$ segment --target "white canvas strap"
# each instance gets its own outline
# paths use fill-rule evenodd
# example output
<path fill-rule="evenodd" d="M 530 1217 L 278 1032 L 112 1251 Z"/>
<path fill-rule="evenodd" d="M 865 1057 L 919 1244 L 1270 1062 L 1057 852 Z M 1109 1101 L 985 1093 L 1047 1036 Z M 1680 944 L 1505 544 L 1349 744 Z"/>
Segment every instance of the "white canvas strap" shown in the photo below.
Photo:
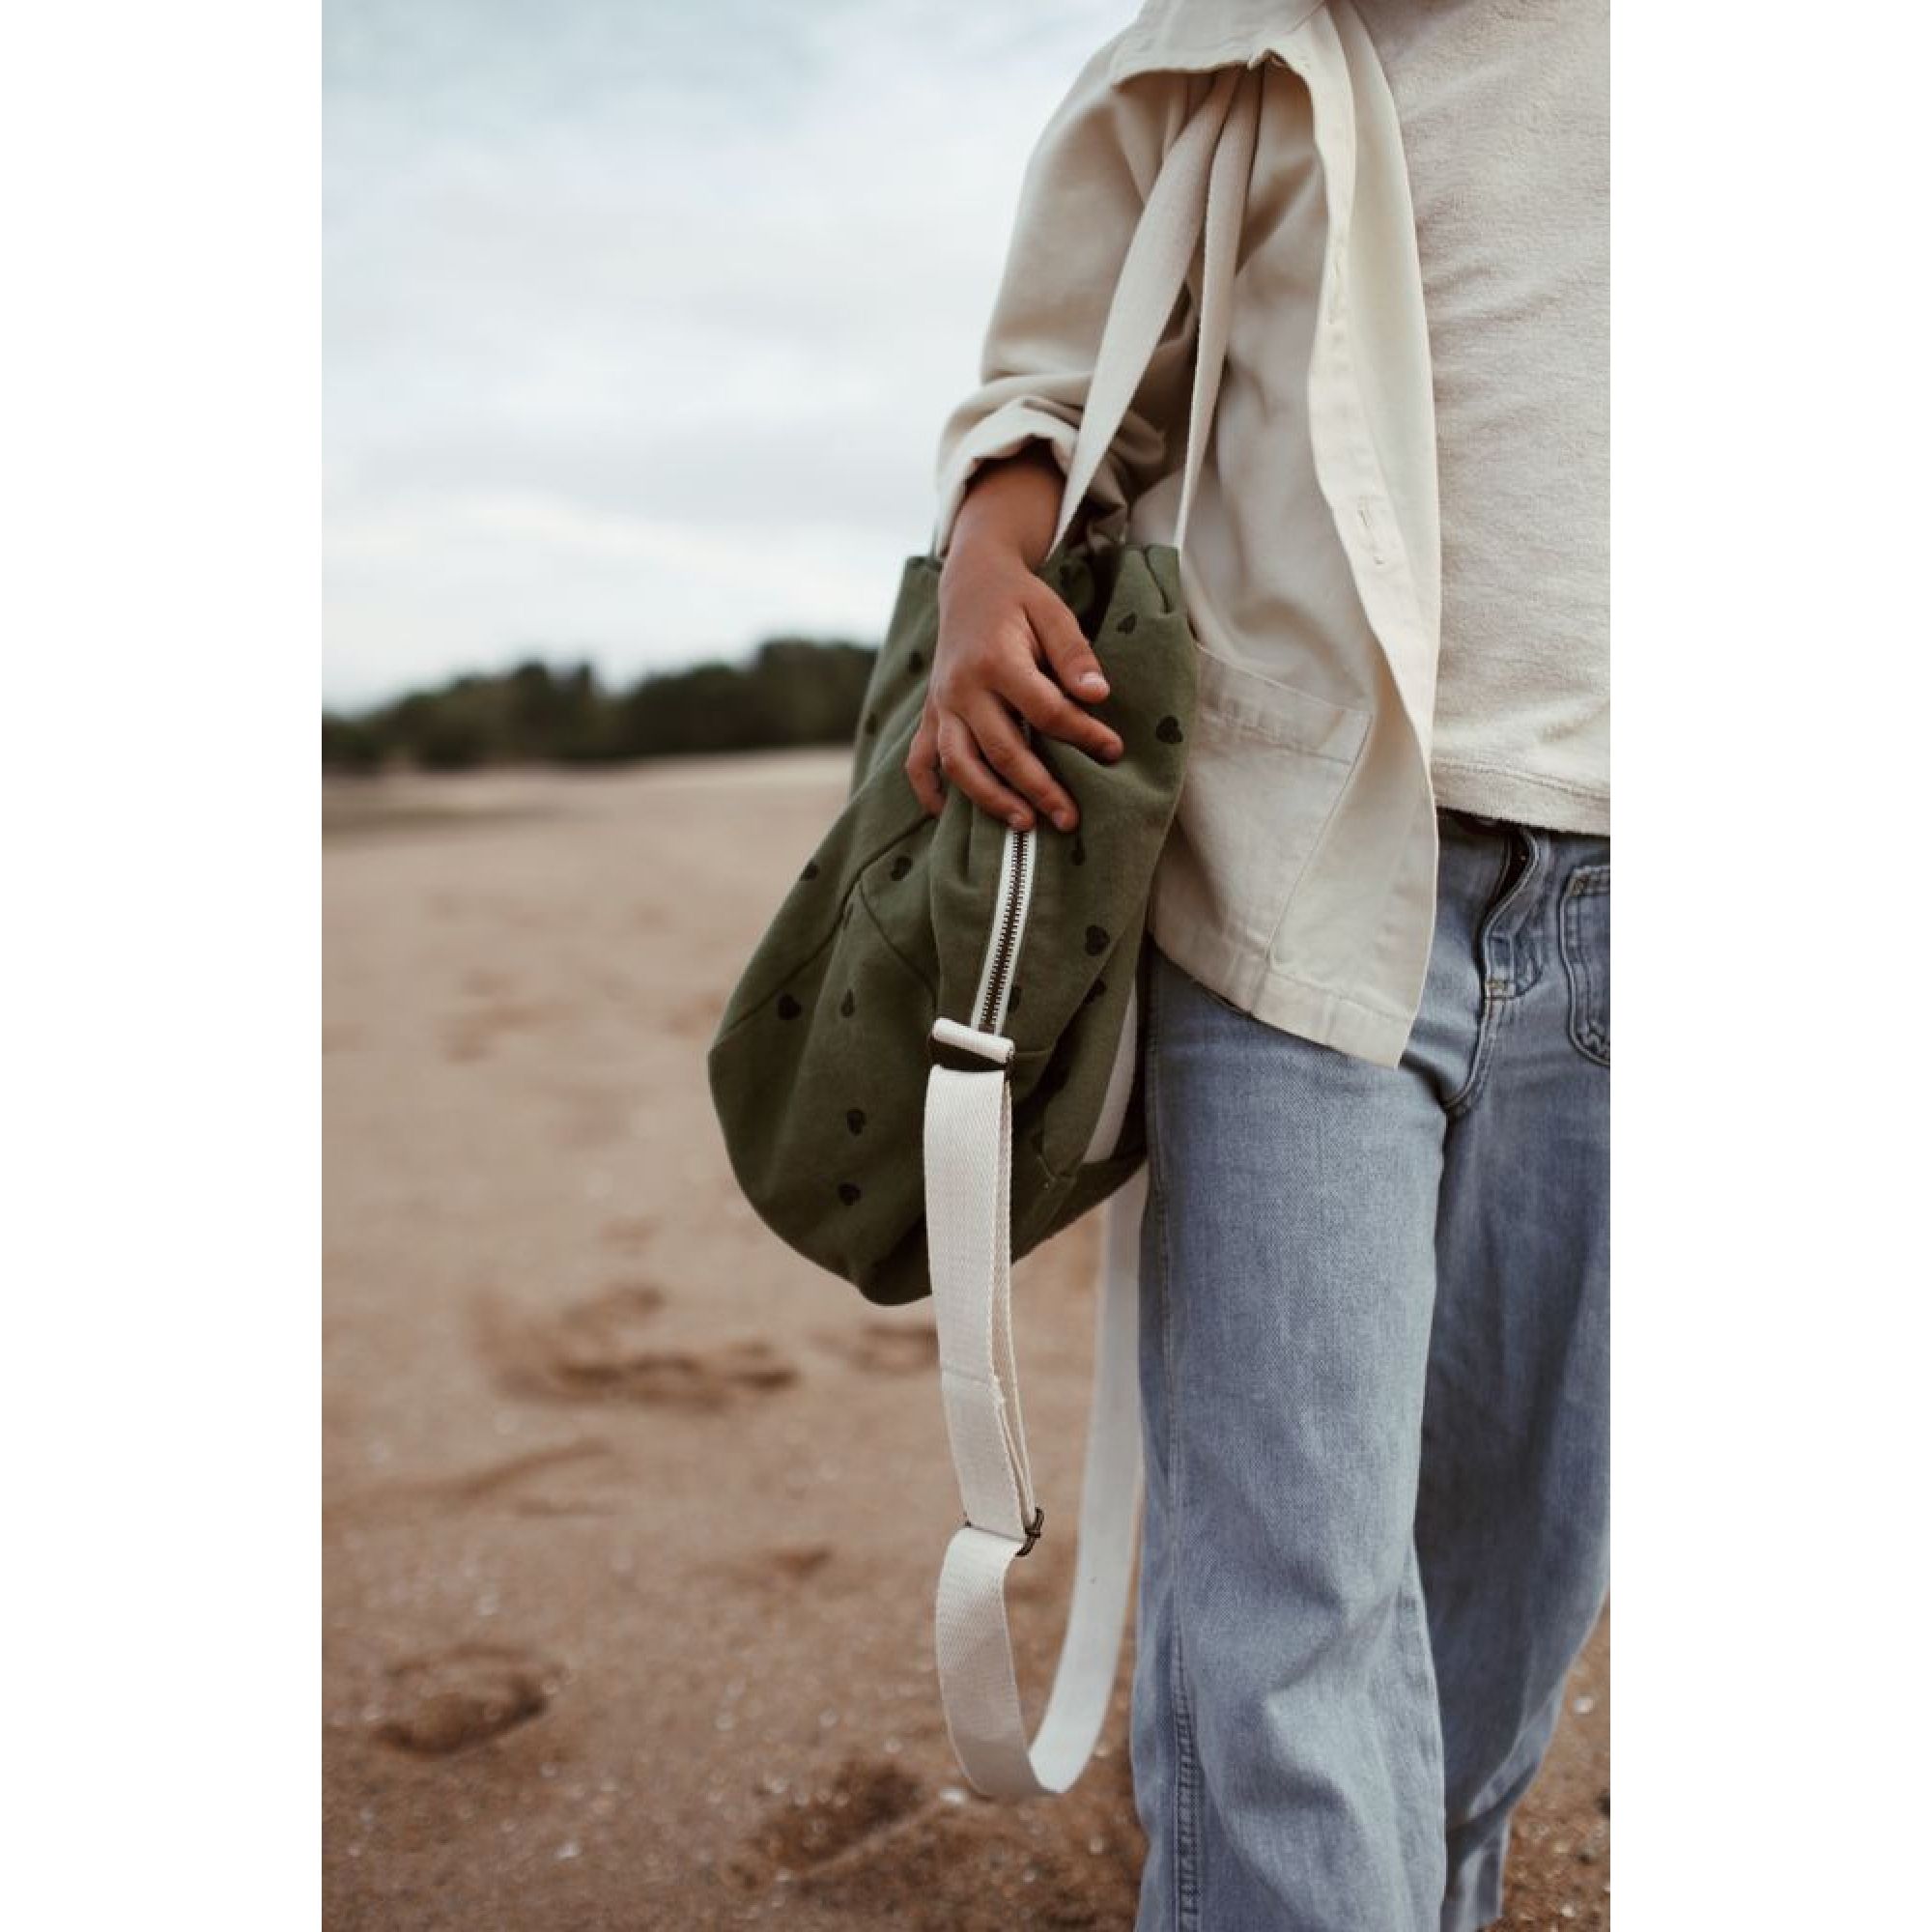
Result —
<path fill-rule="evenodd" d="M 988 1797 L 1013 1799 L 1066 1790 L 1086 1766 L 1107 1715 L 1131 1583 L 1142 1474 L 1137 1390 L 1137 1245 L 1148 1174 L 1145 1165 L 1105 1203 L 1093 1392 L 1078 1528 L 1077 1570 L 1057 1672 L 1037 1737 L 1030 1747 L 1017 1687 L 1004 1590 L 1006 1574 L 1041 1523 L 1027 1458 L 1011 1331 L 1009 1230 L 1010 1087 L 1002 1070 L 979 1074 L 936 1065 L 929 1073 L 924 1131 L 928 1243 L 934 1276 L 946 1416 L 966 1516 L 947 1548 L 934 1611 L 936 1660 L 948 1729 L 959 1764 L 974 1786 Z"/>
<path fill-rule="evenodd" d="M 1007 1572 L 1042 1531 L 1021 1412 L 1010 1307 L 1011 1040 L 941 1017 L 934 1036 L 984 1057 L 984 1069 L 935 1064 L 928 1073 L 923 1147 L 929 1269 L 935 1304 L 944 1409 L 965 1519 L 947 1548 L 935 1610 L 936 1662 L 949 1734 L 965 1776 L 986 1797 L 1015 1799 L 1065 1791 L 1089 1762 L 1112 1695 L 1131 1582 L 1142 1482 L 1138 1382 L 1138 1245 L 1149 1177 L 1145 1164 L 1105 1201 L 1092 1389 L 1072 1600 L 1054 1681 L 1038 1732 L 1030 1746 L 1018 1692 L 1004 1589 Z M 1184 533 L 1217 393 L 1245 192 L 1255 143 L 1259 86 L 1239 87 L 1245 69 L 1224 71 L 1169 152 L 1138 224 L 1108 316 L 1054 539 L 1059 545 L 1103 452 L 1111 442 L 1183 284 L 1205 223 L 1201 311 L 1177 543 Z M 1119 1122 L 1122 1075 L 1130 1077 L 1139 1029 L 1137 1004 L 1129 1004 L 1105 1113 Z"/>
<path fill-rule="evenodd" d="M 1245 68 L 1223 69 L 1167 154 L 1129 243 L 1103 330 L 1069 465 L 1051 550 L 1061 544 L 1136 393 L 1186 278 L 1206 220 L 1201 313 L 1188 418 L 1182 497 L 1174 544 L 1181 546 L 1208 435 L 1228 336 L 1228 307 L 1259 122 L 1259 76 L 1244 88 Z"/>

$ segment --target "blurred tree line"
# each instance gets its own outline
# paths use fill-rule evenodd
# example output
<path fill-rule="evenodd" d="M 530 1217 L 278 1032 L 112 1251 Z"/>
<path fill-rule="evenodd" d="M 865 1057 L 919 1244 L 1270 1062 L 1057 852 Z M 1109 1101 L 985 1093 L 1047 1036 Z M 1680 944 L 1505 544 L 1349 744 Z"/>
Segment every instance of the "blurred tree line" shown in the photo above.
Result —
<path fill-rule="evenodd" d="M 395 763 L 446 772 L 503 762 L 611 762 L 668 754 L 850 742 L 877 650 L 851 642 L 781 638 L 764 642 L 746 665 L 713 661 L 678 670 L 649 674 L 628 689 L 605 690 L 588 664 L 557 669 L 533 660 L 503 673 L 471 674 L 361 713 L 323 715 L 323 763 L 328 771 L 368 773 Z"/>

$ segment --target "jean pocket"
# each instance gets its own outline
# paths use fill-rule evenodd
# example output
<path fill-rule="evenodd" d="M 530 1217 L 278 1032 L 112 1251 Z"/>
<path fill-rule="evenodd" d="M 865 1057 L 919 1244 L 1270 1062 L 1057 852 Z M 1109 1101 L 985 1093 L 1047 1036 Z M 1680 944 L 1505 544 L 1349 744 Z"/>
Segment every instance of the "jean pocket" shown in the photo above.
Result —
<path fill-rule="evenodd" d="M 1569 1035 L 1575 1046 L 1588 1059 L 1608 1067 L 1610 1055 L 1610 866 L 1605 862 L 1577 866 L 1566 882 L 1560 905 L 1559 941 L 1569 986 Z"/>

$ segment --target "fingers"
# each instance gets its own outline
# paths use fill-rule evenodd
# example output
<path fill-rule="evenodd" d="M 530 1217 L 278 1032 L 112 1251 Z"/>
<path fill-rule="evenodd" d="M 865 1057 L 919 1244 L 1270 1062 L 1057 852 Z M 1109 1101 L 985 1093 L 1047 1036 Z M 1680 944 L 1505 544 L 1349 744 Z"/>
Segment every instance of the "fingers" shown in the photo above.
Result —
<path fill-rule="evenodd" d="M 927 709 L 918 727 L 903 769 L 923 810 L 935 816 L 943 810 L 944 784 L 934 766 L 990 814 L 1023 830 L 1033 824 L 1035 808 L 1045 812 L 1061 830 L 1070 830 L 1079 822 L 1075 802 L 1028 745 L 1019 726 L 990 693 L 969 717 Z"/>
<path fill-rule="evenodd" d="M 938 754 L 946 777 L 989 813 L 1023 831 L 1034 824 L 1034 811 L 1027 799 L 1002 781 L 1002 778 L 981 753 L 973 729 L 959 714 L 948 712 L 940 715 L 938 729 Z"/>
<path fill-rule="evenodd" d="M 916 730 L 904 766 L 909 782 L 922 807 L 931 815 L 938 816 L 944 807 L 944 786 L 938 769 L 937 745 L 937 718 L 929 705 L 924 712 Z"/>
<path fill-rule="evenodd" d="M 987 568 L 953 579 L 950 598 L 942 584 L 941 630 L 922 716 L 906 759 L 905 774 L 924 811 L 936 816 L 943 810 L 946 781 L 951 780 L 985 812 L 1022 830 L 1033 825 L 1036 810 L 1068 832 L 1080 818 L 1075 802 L 1029 742 L 1029 727 L 1110 763 L 1124 754 L 1120 734 L 1084 707 L 1106 697 L 1109 688 L 1104 669 L 1064 598 L 1015 559 L 1010 570 Z"/>
<path fill-rule="evenodd" d="M 1072 798 L 1028 744 L 1022 728 L 1000 699 L 989 692 L 964 718 L 983 761 L 1011 788 L 1048 816 L 1063 831 L 1072 830 L 1078 815 Z"/>
<path fill-rule="evenodd" d="M 1106 696 L 1109 687 L 1103 668 L 1070 609 L 1051 586 L 1036 578 L 1024 604 L 1037 639 L 1064 692 L 1089 703 Z"/>
<path fill-rule="evenodd" d="M 1049 585 L 1035 579 L 1035 590 L 1028 595 L 1026 609 L 1037 644 L 1054 675 L 1049 676 L 1033 664 L 1004 687 L 1004 696 L 1038 729 L 1110 761 L 1122 755 L 1124 747 L 1117 733 L 1075 702 L 1069 692 L 1092 703 L 1105 696 L 1108 688 L 1103 668 L 1072 611 Z"/>
<path fill-rule="evenodd" d="M 1003 687 L 1003 694 L 1036 729 L 1071 744 L 1107 762 L 1116 761 L 1123 753 L 1122 741 L 1114 729 L 1073 702 L 1054 680 L 1035 667 L 1028 667 Z"/>

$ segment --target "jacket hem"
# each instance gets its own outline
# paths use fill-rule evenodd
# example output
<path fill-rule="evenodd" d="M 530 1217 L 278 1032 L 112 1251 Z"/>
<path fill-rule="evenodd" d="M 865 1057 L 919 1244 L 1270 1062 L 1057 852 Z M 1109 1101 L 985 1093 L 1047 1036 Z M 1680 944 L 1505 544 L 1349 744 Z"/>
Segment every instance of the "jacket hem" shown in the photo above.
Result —
<path fill-rule="evenodd" d="M 1356 998 L 1263 965 L 1257 983 L 1250 955 L 1196 924 L 1172 932 L 1152 930 L 1153 943 L 1178 966 L 1225 1002 L 1264 1024 L 1389 1068 L 1399 1065 L 1412 1029 L 1414 1015 L 1374 1008 Z"/>

